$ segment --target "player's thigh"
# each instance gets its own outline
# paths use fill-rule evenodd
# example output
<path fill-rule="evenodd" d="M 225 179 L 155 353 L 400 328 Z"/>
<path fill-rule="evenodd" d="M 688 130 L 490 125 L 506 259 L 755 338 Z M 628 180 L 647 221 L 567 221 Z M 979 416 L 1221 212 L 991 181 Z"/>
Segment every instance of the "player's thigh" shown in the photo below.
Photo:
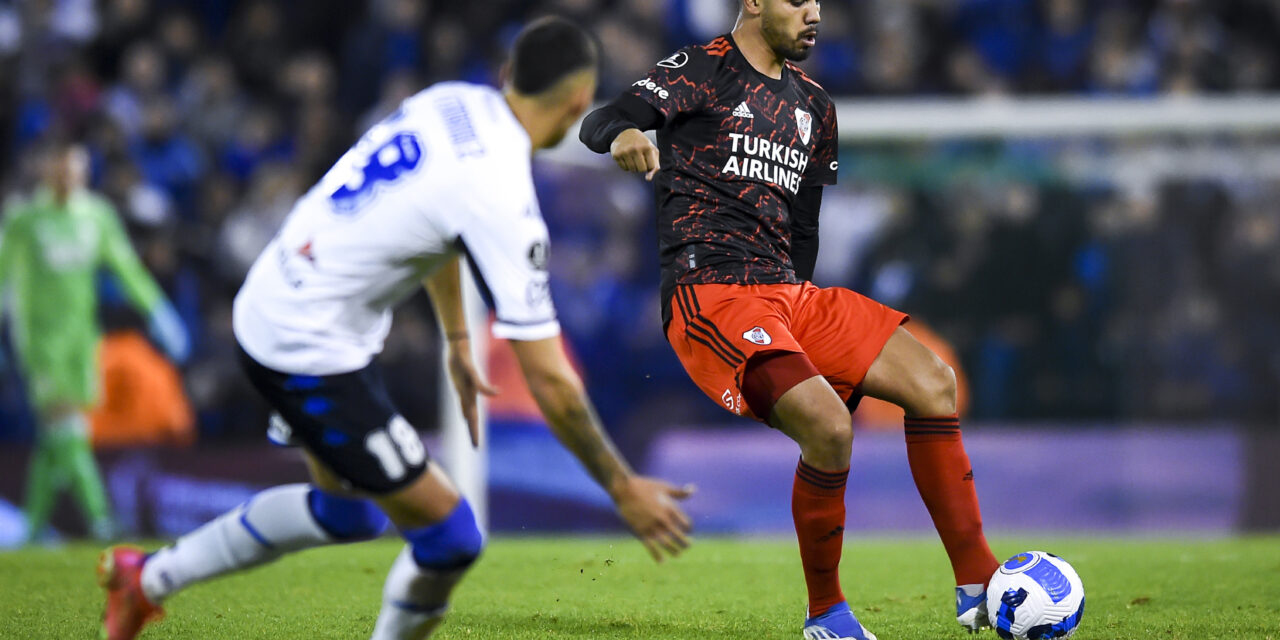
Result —
<path fill-rule="evenodd" d="M 843 400 L 823 376 L 816 375 L 790 387 L 773 404 L 768 423 L 801 445 L 803 450 L 811 450 L 815 447 L 829 451 L 836 456 L 834 463 L 839 468 L 841 459 L 847 463 L 849 442 L 852 438 L 850 417 Z"/>
<path fill-rule="evenodd" d="M 667 329 L 668 341 L 690 377 L 704 393 L 723 408 L 737 415 L 761 419 L 768 418 L 755 416 L 745 402 L 741 387 L 743 374 L 749 362 L 761 354 L 775 351 L 798 352 L 802 349 L 790 332 L 784 309 L 756 292 L 757 288 L 732 285 L 682 285 L 677 287 L 672 303 L 672 320 Z"/>
<path fill-rule="evenodd" d="M 904 408 L 908 415 L 935 415 L 948 414 L 955 411 L 955 379 L 950 367 L 931 350 L 912 336 L 907 329 L 899 327 L 890 338 L 868 371 L 861 389 L 863 394 L 892 403 Z"/>
<path fill-rule="evenodd" d="M 375 364 L 355 372 L 329 376 L 295 375 L 270 370 L 242 353 L 242 364 L 252 383 L 274 409 L 272 439 L 305 448 L 316 479 L 327 484 L 373 496 L 384 496 L 398 493 L 416 483 L 428 468 L 429 456 L 417 432 L 397 411 L 390 401 Z"/>
<path fill-rule="evenodd" d="M 355 491 L 334 472 L 330 469 L 318 458 L 303 448 L 301 451 L 313 485 L 326 492 L 341 495 L 358 496 L 359 492 Z"/>
<path fill-rule="evenodd" d="M 888 341 L 909 316 L 848 289 L 836 287 L 819 288 L 807 283 L 793 326 L 793 332 L 815 366 L 842 399 L 852 404 L 860 397 L 861 387 L 868 372 Z"/>
<path fill-rule="evenodd" d="M 99 372 L 97 366 L 96 353 L 92 345 L 79 348 L 75 345 L 67 345 L 55 352 L 30 350 L 25 353 L 21 365 L 30 400 L 34 409 L 42 420 L 57 419 L 70 413 L 83 411 L 93 406 L 97 402 L 99 393 Z"/>
<path fill-rule="evenodd" d="M 412 529 L 430 525 L 445 519 L 457 505 L 462 497 L 440 466 L 428 461 L 427 469 L 413 483 L 393 493 L 371 497 L 396 526 L 402 529 Z M 336 473 L 327 467 L 324 462 L 304 449 L 304 456 L 313 484 L 326 492 L 353 497 L 365 497 L 362 493 L 354 490 Z"/>

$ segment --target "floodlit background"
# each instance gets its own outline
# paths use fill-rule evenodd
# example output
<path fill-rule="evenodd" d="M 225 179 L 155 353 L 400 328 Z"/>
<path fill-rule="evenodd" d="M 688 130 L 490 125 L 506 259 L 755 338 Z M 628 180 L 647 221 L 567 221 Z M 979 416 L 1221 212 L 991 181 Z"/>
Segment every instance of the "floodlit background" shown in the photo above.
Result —
<path fill-rule="evenodd" d="M 989 530 L 1218 534 L 1280 527 L 1280 482 L 1269 464 L 1280 452 L 1280 107 L 1280 2 L 1266 0 L 827 0 L 816 54 L 802 65 L 839 101 L 843 139 L 840 183 L 825 194 L 817 284 L 847 286 L 913 314 L 909 328 L 946 356 L 964 378 L 965 431 Z M 128 415 L 98 411 L 94 435 L 118 519 L 129 533 L 173 537 L 269 484 L 301 479 L 302 465 L 263 440 L 267 412 L 236 369 L 229 305 L 246 271 L 293 204 L 362 131 L 427 84 L 452 78 L 495 85 L 504 50 L 523 21 L 550 12 L 577 18 L 605 43 L 599 100 L 609 100 L 673 50 L 729 31 L 736 12 L 733 0 L 418 1 L 0 0 L 0 192 L 14 198 L 34 186 L 31 151 L 56 134 L 77 136 L 92 151 L 92 186 L 116 204 L 138 250 L 174 302 L 194 340 L 194 356 L 180 370 L 185 396 Z M 724 413 L 688 380 L 661 334 L 653 202 L 649 185 L 569 141 L 535 164 L 539 196 L 552 233 L 553 292 L 570 347 L 611 434 L 640 468 L 702 487 L 690 507 L 702 532 L 787 535 L 794 445 L 775 432 Z M 507 392 L 491 404 L 487 465 L 446 459 L 456 472 L 484 477 L 494 530 L 590 530 L 617 527 L 605 499 L 541 426 L 502 344 L 488 348 L 489 373 Z M 929 531 L 930 525 L 907 471 L 899 412 L 868 402 L 859 410 L 849 495 L 850 530 Z M 446 405 L 439 392 L 439 346 L 428 302 L 420 296 L 401 310 L 382 361 L 401 411 L 435 444 Z M 21 382 L 11 365 L 0 372 L 0 543 L 21 535 L 20 499 L 33 427 Z M 114 400 L 155 397 L 145 378 L 160 366 L 128 351 L 105 385 Z M 142 328 L 104 277 L 102 319 L 109 336 Z M 65 507 L 54 523 L 69 537 L 85 531 L 75 512 Z"/>

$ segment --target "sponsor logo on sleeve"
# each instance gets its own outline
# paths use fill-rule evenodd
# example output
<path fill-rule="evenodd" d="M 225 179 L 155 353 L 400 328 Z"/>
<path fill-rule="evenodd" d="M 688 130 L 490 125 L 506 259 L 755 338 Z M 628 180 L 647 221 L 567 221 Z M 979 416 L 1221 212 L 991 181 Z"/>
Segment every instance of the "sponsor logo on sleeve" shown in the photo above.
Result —
<path fill-rule="evenodd" d="M 542 240 L 538 240 L 531 245 L 528 254 L 528 258 L 532 267 L 538 271 L 547 271 L 549 263 L 549 247 L 548 243 Z"/>
<path fill-rule="evenodd" d="M 673 55 L 658 62 L 657 66 L 666 68 L 677 69 L 687 64 L 689 57 L 686 52 L 681 51 L 674 54 Z"/>
<path fill-rule="evenodd" d="M 646 78 L 635 82 L 632 86 L 640 87 L 644 90 L 650 91 L 662 99 L 666 99 L 670 97 L 669 92 L 664 88 L 660 86 L 651 79 Z"/>

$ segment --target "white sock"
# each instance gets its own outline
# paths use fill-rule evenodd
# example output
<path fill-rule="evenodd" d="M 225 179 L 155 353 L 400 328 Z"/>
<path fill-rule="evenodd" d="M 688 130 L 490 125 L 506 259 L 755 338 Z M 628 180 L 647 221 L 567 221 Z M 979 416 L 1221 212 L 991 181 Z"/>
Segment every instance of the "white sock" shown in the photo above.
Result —
<path fill-rule="evenodd" d="M 312 488 L 309 484 L 293 484 L 271 488 L 256 495 L 245 504 L 235 508 L 182 537 L 171 546 L 159 550 L 148 559 L 142 571 L 141 581 L 144 594 L 156 604 L 185 586 L 230 572 L 260 565 L 274 560 L 285 553 L 337 542 L 315 521 L 308 504 L 308 494 Z"/>
<path fill-rule="evenodd" d="M 428 637 L 441 622 L 448 607 L 448 596 L 454 587 L 465 573 L 466 569 L 438 572 L 418 566 L 412 556 L 411 546 L 406 545 L 394 562 L 386 580 L 383 597 L 383 604 L 372 635 L 372 640 L 421 640 Z"/>

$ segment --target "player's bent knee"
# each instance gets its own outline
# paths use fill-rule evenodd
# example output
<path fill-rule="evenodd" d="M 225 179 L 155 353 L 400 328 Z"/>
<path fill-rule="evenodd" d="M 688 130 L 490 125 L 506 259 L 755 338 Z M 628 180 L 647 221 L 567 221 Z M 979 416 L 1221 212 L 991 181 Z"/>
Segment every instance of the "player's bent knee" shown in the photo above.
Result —
<path fill-rule="evenodd" d="M 814 430 L 814 438 L 820 446 L 833 450 L 846 449 L 850 447 L 853 439 L 852 420 L 848 414 L 842 414 L 837 416 L 831 416 L 823 420 L 818 428 Z"/>
<path fill-rule="evenodd" d="M 474 514 L 467 500 L 463 498 L 449 515 L 441 522 L 421 528 L 403 531 L 402 535 L 410 545 L 415 563 L 424 568 L 440 571 L 450 571 L 464 568 L 470 565 L 477 559 L 484 547 L 484 539 L 476 523 Z"/>
<path fill-rule="evenodd" d="M 950 415 L 956 413 L 957 395 L 957 381 L 954 369 L 945 363 L 938 361 L 936 366 L 929 372 L 924 383 L 924 391 L 919 414 L 933 416 Z"/>
<path fill-rule="evenodd" d="M 826 416 L 811 424 L 807 430 L 797 434 L 796 440 L 801 449 L 802 456 L 806 462 L 823 470 L 836 470 L 848 467 L 853 438 L 851 417 L 846 413 L 836 416 Z"/>
<path fill-rule="evenodd" d="M 375 538 L 382 534 L 389 524 L 388 518 L 371 500 L 345 497 L 313 488 L 308 495 L 308 505 L 315 520 L 329 534 L 339 541 L 357 541 Z"/>

